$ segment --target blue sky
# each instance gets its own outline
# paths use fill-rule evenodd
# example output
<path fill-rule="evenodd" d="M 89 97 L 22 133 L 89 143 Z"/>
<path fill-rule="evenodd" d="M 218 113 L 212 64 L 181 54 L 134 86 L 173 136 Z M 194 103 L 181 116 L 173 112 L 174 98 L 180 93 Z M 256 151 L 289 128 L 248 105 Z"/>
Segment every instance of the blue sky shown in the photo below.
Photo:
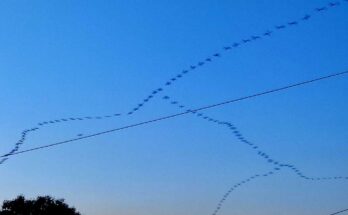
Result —
<path fill-rule="evenodd" d="M 30 128 L 38 122 L 69 117 L 105 115 L 115 113 L 126 113 L 155 89 L 163 86 L 167 79 L 216 52 L 221 51 L 222 47 L 262 33 L 279 25 L 300 19 L 305 14 L 315 14 L 310 20 L 274 33 L 271 37 L 248 43 L 223 55 L 219 58 L 187 75 L 168 88 L 134 115 L 98 120 L 75 121 L 47 126 L 29 135 L 22 149 L 30 148 L 133 123 L 181 111 L 160 98 L 165 94 L 190 107 L 197 107 L 332 73 L 346 71 L 348 67 L 348 3 L 342 1 L 341 5 L 321 13 L 314 12 L 314 8 L 328 5 L 328 1 L 317 0 L 299 1 L 252 1 L 0 1 L 0 71 L 1 154 L 11 150 L 23 129 Z M 54 148 L 16 156 L 0 166 L 0 201 L 23 194 L 29 197 L 46 194 L 64 198 L 85 214 L 167 215 L 176 214 L 211 214 L 220 199 L 230 186 L 252 175 L 266 172 L 274 168 L 234 138 L 230 131 L 193 116 L 183 116 L 174 119 L 85 140 Z M 260 146 L 275 159 L 295 165 L 307 175 L 316 177 L 337 176 L 348 176 L 347 132 L 348 122 L 347 101 L 348 77 L 340 77 L 303 87 L 205 111 L 208 116 L 234 123 L 247 138 Z M 318 181 L 313 182 L 299 178 L 289 170 L 283 169 L 275 175 L 254 180 L 231 193 L 219 213 L 240 215 L 249 214 L 326 214 L 347 207 L 346 195 L 348 191 L 348 180 Z"/>

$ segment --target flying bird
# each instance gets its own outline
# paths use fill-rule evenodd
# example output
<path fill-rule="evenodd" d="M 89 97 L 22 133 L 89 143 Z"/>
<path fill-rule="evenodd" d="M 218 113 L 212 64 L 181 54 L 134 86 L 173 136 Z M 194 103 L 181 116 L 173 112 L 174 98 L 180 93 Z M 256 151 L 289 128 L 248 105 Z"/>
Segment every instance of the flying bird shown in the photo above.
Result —
<path fill-rule="evenodd" d="M 277 29 L 283 29 L 287 26 L 283 25 L 279 25 L 274 27 Z"/>
<path fill-rule="evenodd" d="M 224 46 L 224 50 L 230 50 L 232 48 L 230 46 L 226 46 L 225 48 Z"/>
<path fill-rule="evenodd" d="M 259 39 L 261 38 L 258 36 L 252 36 L 251 38 L 254 40 Z"/>
<path fill-rule="evenodd" d="M 327 9 L 326 7 L 323 7 L 319 8 L 314 9 L 318 12 L 319 12 L 323 11 Z"/>
<path fill-rule="evenodd" d="M 212 56 L 219 57 L 220 57 L 220 54 L 218 53 L 216 53 Z"/>
<path fill-rule="evenodd" d="M 339 4 L 339 2 L 330 2 L 329 5 L 331 7 L 338 6 Z"/>
<path fill-rule="evenodd" d="M 304 20 L 308 20 L 311 16 L 310 15 L 306 15 L 301 19 Z"/>
<path fill-rule="evenodd" d="M 295 21 L 292 22 L 289 22 L 288 25 L 297 25 L 299 23 Z"/>
<path fill-rule="evenodd" d="M 231 46 L 236 47 L 240 46 L 239 45 L 239 43 L 235 43 Z"/>
<path fill-rule="evenodd" d="M 272 32 L 270 31 L 268 31 L 263 34 L 266 36 L 270 36 Z"/>

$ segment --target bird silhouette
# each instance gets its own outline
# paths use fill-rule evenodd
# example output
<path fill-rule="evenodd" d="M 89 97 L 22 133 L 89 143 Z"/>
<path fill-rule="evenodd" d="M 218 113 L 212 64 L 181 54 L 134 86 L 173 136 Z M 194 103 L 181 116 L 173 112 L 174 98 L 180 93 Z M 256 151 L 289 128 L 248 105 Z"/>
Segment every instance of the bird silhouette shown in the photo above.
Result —
<path fill-rule="evenodd" d="M 322 7 L 320 8 L 316 8 L 315 10 L 319 12 L 323 11 L 327 9 L 326 7 Z"/>
<path fill-rule="evenodd" d="M 311 16 L 310 15 L 306 15 L 301 19 L 304 20 L 308 20 Z"/>
<path fill-rule="evenodd" d="M 259 39 L 261 38 L 258 36 L 252 36 L 251 38 L 254 40 Z"/>
<path fill-rule="evenodd" d="M 295 21 L 292 22 L 289 22 L 288 25 L 297 25 L 299 23 Z"/>
<path fill-rule="evenodd" d="M 283 29 L 287 26 L 283 25 L 279 25 L 274 27 L 277 29 Z"/>
<path fill-rule="evenodd" d="M 239 45 L 239 43 L 235 43 L 231 46 L 236 47 L 240 46 Z"/>
<path fill-rule="evenodd" d="M 329 5 L 331 7 L 338 6 L 339 4 L 339 2 L 330 2 Z"/>
<path fill-rule="evenodd" d="M 272 32 L 271 31 L 267 31 L 263 34 L 266 36 L 270 36 Z"/>

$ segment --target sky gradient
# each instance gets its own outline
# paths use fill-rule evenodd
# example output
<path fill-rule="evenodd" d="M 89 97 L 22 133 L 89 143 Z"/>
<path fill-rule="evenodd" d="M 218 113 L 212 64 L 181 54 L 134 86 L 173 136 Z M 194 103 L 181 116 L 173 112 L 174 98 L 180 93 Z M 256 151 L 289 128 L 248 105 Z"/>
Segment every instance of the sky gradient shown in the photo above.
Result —
<path fill-rule="evenodd" d="M 100 120 L 75 121 L 47 126 L 29 135 L 22 150 L 71 138 L 175 113 L 181 110 L 161 98 L 166 95 L 188 107 L 198 107 L 319 76 L 348 70 L 348 1 L 339 6 L 317 14 L 314 9 L 329 4 L 325 0 L 238 1 L 4 1 L 0 2 L 0 77 L 1 120 L 0 151 L 2 155 L 13 148 L 23 129 L 30 128 L 43 121 L 70 117 L 106 115 L 116 113 L 126 113 L 155 89 L 163 87 L 167 79 L 219 51 L 225 46 L 262 33 L 284 23 L 299 19 L 306 14 L 316 14 L 304 23 L 277 31 L 271 37 L 252 42 L 227 52 L 215 60 L 193 71 L 169 87 L 135 114 Z M 81 141 L 46 150 L 15 156 L 0 166 L 0 201 L 23 194 L 29 197 L 46 194 L 65 199 L 84 214 L 165 215 L 211 214 L 226 191 L 237 182 L 256 174 L 262 174 L 275 168 L 241 143 L 227 129 L 189 115 Z M 316 83 L 303 87 L 205 111 L 208 116 L 234 123 L 245 136 L 277 160 L 295 165 L 307 175 L 315 177 L 348 176 L 348 101 L 348 77 L 344 76 Z M 218 213 L 239 215 L 294 214 L 300 215 L 325 214 L 347 208 L 348 180 L 309 181 L 301 179 L 286 168 L 276 174 L 256 179 L 232 192 Z"/>

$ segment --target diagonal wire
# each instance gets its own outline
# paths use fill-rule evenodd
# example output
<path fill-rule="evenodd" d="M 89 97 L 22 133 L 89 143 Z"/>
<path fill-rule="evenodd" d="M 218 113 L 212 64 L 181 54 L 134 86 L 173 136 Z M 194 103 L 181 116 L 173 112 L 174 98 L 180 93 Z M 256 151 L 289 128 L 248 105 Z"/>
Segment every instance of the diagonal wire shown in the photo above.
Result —
<path fill-rule="evenodd" d="M 336 180 L 343 179 L 348 180 L 348 177 L 339 176 L 323 177 L 308 177 L 300 170 L 295 166 L 291 164 L 286 164 L 281 162 L 274 159 L 260 148 L 257 144 L 253 143 L 246 138 L 238 128 L 236 125 L 229 122 L 216 119 L 209 116 L 201 112 L 197 111 L 191 111 L 191 114 L 206 121 L 223 127 L 229 129 L 239 142 L 249 147 L 253 150 L 257 152 L 257 155 L 261 157 L 271 164 L 275 166 L 273 171 L 269 172 L 272 173 L 278 171 L 284 167 L 289 169 L 293 172 L 299 177 L 303 179 L 315 181 L 326 180 Z M 230 187 L 232 188 L 225 194 L 216 207 L 214 213 L 211 215 L 216 215 L 229 195 L 230 192 L 234 190 L 235 187 Z M 179 108 L 188 108 L 186 106 L 176 100 L 174 100 L 168 96 L 164 96 L 163 99 L 168 101 L 170 104 L 175 106 Z M 250 178 L 251 181 L 257 177 L 264 176 L 268 176 L 269 174 L 264 175 L 256 175 Z M 249 180 L 246 181 L 249 182 Z"/>
<path fill-rule="evenodd" d="M 32 148 L 26 150 L 18 151 L 13 153 L 5 154 L 0 157 L 6 160 L 8 157 L 20 154 L 29 152 L 43 149 L 52 147 L 85 139 L 106 134 L 118 131 L 140 126 L 160 121 L 180 116 L 199 111 L 217 107 L 233 103 L 238 102 L 249 99 L 252 99 L 257 97 L 282 91 L 297 87 L 303 86 L 312 83 L 348 74 L 348 71 L 337 73 L 319 77 L 309 80 L 304 81 L 273 89 L 246 96 L 244 96 L 239 98 L 226 101 L 215 104 L 209 105 L 191 110 L 187 110 L 187 111 L 174 114 L 154 119 L 133 124 L 100 132 L 81 137 L 71 139 L 63 141 Z M 3 159 L 0 164 L 4 162 Z"/>
<path fill-rule="evenodd" d="M 22 131 L 20 139 L 15 143 L 15 147 L 7 154 L 11 154 L 18 151 L 20 147 L 24 144 L 29 133 L 39 130 L 43 126 L 50 125 L 58 123 L 68 122 L 84 120 L 104 119 L 114 117 L 118 117 L 124 115 L 131 115 L 138 111 L 143 107 L 166 88 L 171 86 L 177 81 L 183 78 L 188 74 L 193 71 L 198 69 L 203 66 L 214 61 L 219 58 L 223 56 L 223 53 L 253 42 L 258 41 L 263 38 L 265 39 L 271 37 L 274 33 L 278 31 L 282 31 L 286 28 L 290 28 L 295 27 L 302 23 L 306 22 L 312 18 L 313 16 L 321 14 L 331 9 L 341 5 L 341 1 L 336 1 L 334 2 L 330 2 L 324 6 L 317 7 L 310 13 L 305 14 L 301 18 L 292 20 L 288 22 L 282 24 L 276 25 L 270 29 L 258 34 L 254 34 L 248 37 L 241 39 L 223 47 L 220 51 L 214 53 L 195 64 L 190 65 L 190 66 L 166 81 L 164 85 L 160 87 L 155 88 L 152 92 L 139 103 L 128 111 L 124 113 L 115 113 L 107 115 L 75 117 L 71 117 L 59 119 L 55 119 L 46 121 L 39 122 L 36 126 Z M 0 161 L 0 164 L 4 162 L 5 161 Z M 347 0 L 343 0 L 344 2 L 348 2 Z"/>
<path fill-rule="evenodd" d="M 344 209 L 346 210 L 342 210 L 328 215 L 335 215 L 340 214 L 344 212 L 348 212 L 348 209 Z"/>
<path fill-rule="evenodd" d="M 240 130 L 236 125 L 230 122 L 216 119 L 209 116 L 201 112 L 197 111 L 191 111 L 191 114 L 208 122 L 221 126 L 230 130 L 235 138 L 241 143 L 247 146 L 252 150 L 256 152 L 258 156 L 270 163 L 276 166 L 276 168 L 281 168 L 283 167 L 288 168 L 300 177 L 307 180 L 325 180 L 348 179 L 348 177 L 339 176 L 323 177 L 309 177 L 303 174 L 303 172 L 298 169 L 295 165 L 284 163 L 276 160 L 271 156 L 262 150 L 260 146 L 252 142 L 245 137 Z M 164 96 L 163 99 L 168 101 L 170 105 L 174 105 L 179 108 L 184 108 L 188 106 L 186 106 L 176 100 L 172 100 L 169 96 Z"/>

